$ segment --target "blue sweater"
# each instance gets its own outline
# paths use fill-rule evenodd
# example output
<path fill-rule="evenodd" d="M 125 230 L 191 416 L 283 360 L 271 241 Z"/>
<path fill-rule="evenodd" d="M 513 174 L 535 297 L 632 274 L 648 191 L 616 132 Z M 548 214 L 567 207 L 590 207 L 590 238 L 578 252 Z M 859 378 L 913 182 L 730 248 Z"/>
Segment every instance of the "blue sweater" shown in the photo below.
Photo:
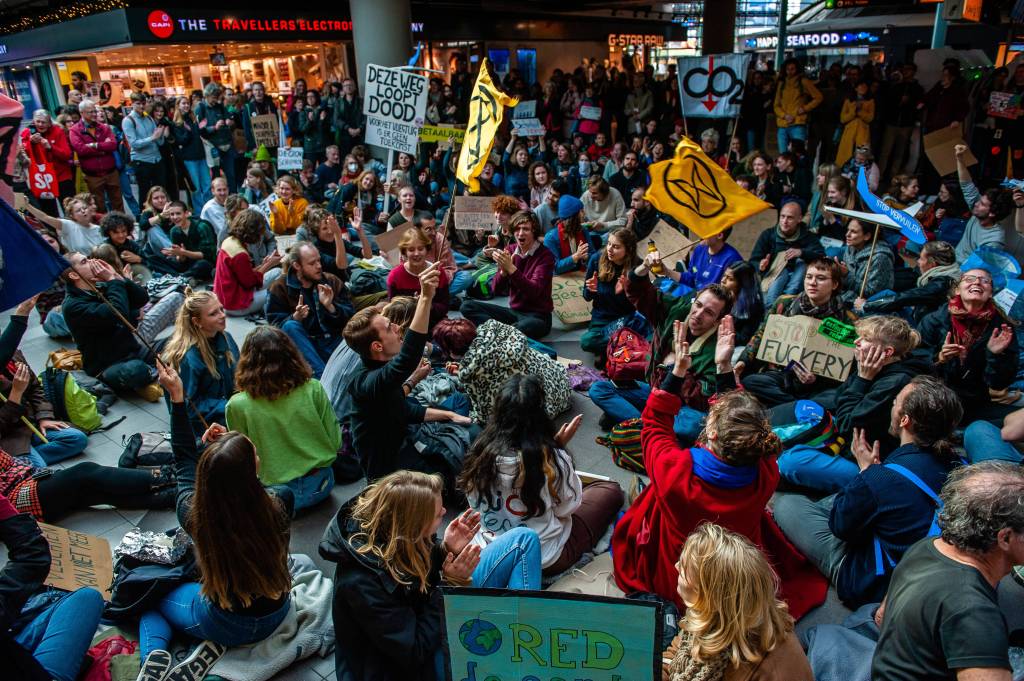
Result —
<path fill-rule="evenodd" d="M 836 587 L 841 600 L 854 606 L 879 601 L 885 596 L 893 570 L 883 559 L 884 573 L 877 576 L 874 539 L 877 535 L 882 549 L 897 563 L 909 547 L 926 536 L 931 526 L 936 508 L 934 501 L 902 475 L 888 468 L 884 464 L 898 464 L 914 473 L 937 494 L 953 467 L 928 451 L 912 444 L 900 447 L 885 457 L 882 465 L 873 465 L 864 470 L 836 495 L 829 520 L 829 526 L 834 535 L 847 543 L 847 554 L 839 570 Z"/>
<path fill-rule="evenodd" d="M 528 168 L 522 168 L 514 164 L 508 152 L 504 152 L 502 160 L 505 175 L 504 182 L 504 193 L 508 195 L 528 201 L 530 197 L 530 191 L 528 179 Z"/>
<path fill-rule="evenodd" d="M 743 259 L 740 253 L 732 246 L 726 243 L 723 249 L 713 256 L 706 245 L 702 243 L 694 247 L 690 257 L 688 267 L 681 272 L 680 282 L 698 290 L 710 284 L 720 283 L 725 270 L 732 263 Z"/>
<path fill-rule="evenodd" d="M 598 324 L 604 325 L 633 313 L 635 309 L 624 293 L 615 293 L 616 283 L 621 272 L 621 268 L 617 268 L 616 275 L 610 282 L 603 282 L 598 280 L 596 292 L 592 293 L 584 285 L 583 292 L 583 299 L 592 302 L 592 312 L 591 325 Z M 601 253 L 595 253 L 590 257 L 586 273 L 586 279 L 590 279 L 597 271 Z"/>
<path fill-rule="evenodd" d="M 239 358 L 239 350 L 235 340 L 225 331 L 217 335 L 212 342 L 216 365 L 220 378 L 214 377 L 203 361 L 198 348 L 194 346 L 184 355 L 179 372 L 182 380 L 186 398 L 191 402 L 191 406 L 186 402 L 190 420 L 198 436 L 204 431 L 201 421 L 195 412 L 197 408 L 208 424 L 217 423 L 225 424 L 225 407 L 234 390 L 235 369 Z M 233 360 L 228 362 L 227 355 L 230 351 Z"/>
<path fill-rule="evenodd" d="M 584 263 L 578 263 L 571 257 L 572 248 L 570 248 L 570 256 L 562 257 L 558 226 L 557 220 L 556 224 L 544 235 L 543 244 L 553 255 L 555 259 L 555 263 L 554 274 L 558 275 L 573 271 L 584 270 Z M 585 241 L 590 247 L 593 252 L 593 240 L 591 234 L 588 230 L 582 230 L 582 236 Z"/>

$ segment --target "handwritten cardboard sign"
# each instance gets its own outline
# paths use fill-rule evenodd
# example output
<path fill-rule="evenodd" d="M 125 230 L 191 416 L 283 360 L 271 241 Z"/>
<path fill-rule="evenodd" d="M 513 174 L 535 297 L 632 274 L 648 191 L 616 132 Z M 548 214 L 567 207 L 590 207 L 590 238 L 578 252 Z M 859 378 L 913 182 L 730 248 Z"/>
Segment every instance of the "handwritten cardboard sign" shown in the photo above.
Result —
<path fill-rule="evenodd" d="M 467 196 L 455 196 L 454 201 L 455 228 L 459 230 L 474 230 L 481 229 L 487 232 L 497 231 L 498 225 L 492 208 L 493 198 L 489 197 Z"/>
<path fill-rule="evenodd" d="M 1022 96 L 1019 94 L 1014 94 L 1010 92 L 995 91 L 990 94 L 988 106 L 988 111 L 989 115 L 1014 120 L 1018 118 L 1021 112 L 1022 102 Z"/>
<path fill-rule="evenodd" d="M 273 114 L 264 114 L 251 117 L 251 125 L 255 141 L 258 146 L 262 145 L 268 148 L 277 148 L 279 140 L 279 129 L 277 116 Z"/>
<path fill-rule="evenodd" d="M 537 104 L 536 100 L 528 100 L 530 101 L 521 102 L 513 109 L 512 124 L 517 133 L 520 137 L 537 136 L 541 136 L 545 134 L 546 130 L 536 116 L 536 108 Z"/>
<path fill-rule="evenodd" d="M 854 348 L 843 345 L 819 333 L 823 321 L 804 315 L 786 317 L 782 315 L 772 314 L 768 318 L 756 358 L 777 365 L 786 366 L 791 360 L 798 360 L 815 375 L 843 382 L 849 374 L 855 361 Z"/>
<path fill-rule="evenodd" d="M 374 237 L 377 243 L 380 253 L 385 255 L 386 258 L 392 266 L 396 266 L 401 260 L 398 244 L 405 232 L 414 226 L 411 222 L 407 222 Z"/>
<path fill-rule="evenodd" d="M 685 255 L 684 249 L 690 244 L 690 240 L 677 229 L 663 220 L 659 220 L 647 238 L 639 240 L 637 244 L 637 256 L 643 259 L 648 253 L 648 241 L 654 241 L 658 251 L 662 258 L 664 267 L 673 267 L 676 260 L 682 259 Z"/>
<path fill-rule="evenodd" d="M 415 154 L 427 104 L 427 77 L 400 69 L 367 64 L 366 71 L 363 113 L 367 116 L 366 143 L 397 151 Z"/>
<path fill-rule="evenodd" d="M 583 288 L 586 276 L 580 272 L 573 272 L 554 276 L 552 282 L 552 297 L 555 314 L 563 324 L 571 325 L 589 322 L 591 318 L 591 304 L 583 298 Z"/>
<path fill-rule="evenodd" d="M 925 154 L 941 177 L 957 171 L 957 166 L 954 149 L 957 144 L 966 144 L 963 139 L 963 134 L 959 126 L 942 128 L 924 136 Z M 979 162 L 968 148 L 964 158 L 964 163 L 968 166 L 974 165 Z"/>
<path fill-rule="evenodd" d="M 277 166 L 278 170 L 301 170 L 302 168 L 304 153 L 303 148 L 299 147 L 288 147 L 279 149 L 278 154 L 278 161 Z"/>
<path fill-rule="evenodd" d="M 66 529 L 61 527 L 40 523 L 38 524 L 50 546 L 51 556 L 51 568 L 45 584 L 62 590 L 73 591 L 83 587 L 91 587 L 102 593 L 108 601 L 111 595 L 109 590 L 113 577 L 112 555 L 109 543 L 103 538 Z"/>

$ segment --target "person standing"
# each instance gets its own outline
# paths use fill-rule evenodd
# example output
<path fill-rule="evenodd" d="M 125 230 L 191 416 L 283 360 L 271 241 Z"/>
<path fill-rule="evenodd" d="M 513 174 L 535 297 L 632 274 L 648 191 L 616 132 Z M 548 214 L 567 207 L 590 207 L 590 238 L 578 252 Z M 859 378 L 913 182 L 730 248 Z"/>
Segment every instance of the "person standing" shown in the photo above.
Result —
<path fill-rule="evenodd" d="M 69 133 L 70 143 L 78 158 L 85 182 L 97 205 L 105 214 L 109 201 L 109 209 L 113 211 L 124 211 L 124 206 L 121 191 L 120 177 L 116 165 L 114 154 L 118 144 L 111 128 L 96 120 L 97 106 L 92 100 L 86 99 L 78 106 L 82 119 L 72 127 Z"/>
<path fill-rule="evenodd" d="M 145 95 L 141 92 L 133 91 L 130 97 L 131 103 L 131 111 L 122 122 L 122 129 L 131 151 L 130 158 L 136 177 L 140 197 L 146 197 L 152 186 L 165 186 L 166 182 L 163 171 L 162 159 L 159 144 L 167 133 L 168 128 L 158 125 L 145 113 L 146 103 Z"/>
<path fill-rule="evenodd" d="M 783 65 L 783 72 L 780 76 L 774 100 L 774 111 L 776 116 L 778 149 L 780 153 L 788 150 L 790 140 L 794 139 L 806 141 L 808 114 L 822 102 L 822 95 L 811 80 L 804 75 L 802 64 L 795 58 L 788 58 Z"/>
<path fill-rule="evenodd" d="M 912 61 L 901 66 L 901 80 L 891 85 L 886 96 L 887 107 L 884 114 L 884 131 L 879 156 L 879 166 L 883 177 L 891 177 L 903 173 L 909 154 L 909 147 L 914 128 L 920 114 L 924 92 L 922 87 L 916 78 L 917 66 Z"/>
<path fill-rule="evenodd" d="M 224 88 L 216 83 L 211 82 L 206 85 L 203 92 L 204 98 L 195 110 L 199 123 L 201 137 L 216 148 L 221 168 L 231 192 L 236 192 L 238 188 L 238 181 L 235 170 L 237 154 L 234 147 L 232 130 L 235 126 L 235 119 L 223 104 Z"/>
<path fill-rule="evenodd" d="M 341 156 L 348 154 L 354 146 L 362 143 L 365 124 L 365 117 L 363 113 L 363 99 L 357 95 L 355 80 L 347 77 L 342 83 L 342 92 L 334 107 L 332 123 L 337 135 L 337 142 Z"/>
<path fill-rule="evenodd" d="M 267 97 L 265 84 L 261 81 L 254 81 L 250 89 L 251 97 L 245 104 L 241 113 L 242 124 L 248 148 L 250 152 L 257 150 L 259 146 L 255 138 L 252 126 L 252 121 L 254 117 L 262 115 L 278 116 L 278 110 L 272 99 Z M 282 124 L 279 119 L 278 125 Z"/>
<path fill-rule="evenodd" d="M 172 130 L 177 155 L 182 161 L 194 188 L 191 194 L 192 212 L 202 211 L 206 203 L 211 198 L 210 187 L 210 174 L 201 137 L 198 120 L 187 98 L 181 97 L 177 101 L 174 112 Z"/>
<path fill-rule="evenodd" d="M 34 112 L 31 123 L 21 131 L 21 144 L 34 164 L 46 162 L 51 163 L 56 174 L 56 185 L 57 193 L 54 198 L 39 200 L 39 205 L 49 214 L 53 216 L 59 215 L 57 201 L 63 201 L 75 194 L 73 174 L 71 165 L 72 153 L 64 128 L 59 125 L 54 125 L 49 113 L 44 108 Z"/>

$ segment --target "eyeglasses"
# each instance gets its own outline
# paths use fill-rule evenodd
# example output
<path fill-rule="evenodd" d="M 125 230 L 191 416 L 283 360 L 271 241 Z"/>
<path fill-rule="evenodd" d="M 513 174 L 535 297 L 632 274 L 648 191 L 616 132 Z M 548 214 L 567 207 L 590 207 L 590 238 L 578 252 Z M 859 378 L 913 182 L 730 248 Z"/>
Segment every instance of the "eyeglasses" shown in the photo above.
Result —
<path fill-rule="evenodd" d="M 987 285 L 991 285 L 993 280 L 989 277 L 982 276 L 978 275 L 964 275 L 961 280 L 969 284 L 978 283 Z"/>

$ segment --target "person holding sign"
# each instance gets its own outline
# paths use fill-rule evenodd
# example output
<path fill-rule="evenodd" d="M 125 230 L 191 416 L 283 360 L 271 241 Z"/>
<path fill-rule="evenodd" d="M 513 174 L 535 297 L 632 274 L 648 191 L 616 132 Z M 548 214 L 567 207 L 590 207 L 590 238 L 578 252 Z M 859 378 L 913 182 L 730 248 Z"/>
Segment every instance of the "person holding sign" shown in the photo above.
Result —
<path fill-rule="evenodd" d="M 803 221 L 802 205 L 796 200 L 789 200 L 781 207 L 778 225 L 764 230 L 759 236 L 751 252 L 750 263 L 757 267 L 762 277 L 762 288 L 765 292 L 765 302 L 770 305 L 781 295 L 796 295 L 800 290 L 808 263 L 825 255 L 818 236 L 810 231 Z"/>
<path fill-rule="evenodd" d="M 688 608 L 679 625 L 680 632 L 663 655 L 663 680 L 668 681 L 692 681 L 696 679 L 715 679 L 722 681 L 758 680 L 813 681 L 813 675 L 807 658 L 794 631 L 794 618 L 779 599 L 777 586 L 778 576 L 761 551 L 745 537 L 713 523 L 703 523 L 687 538 L 676 566 L 678 570 L 677 595 Z M 743 593 L 743 600 L 735 599 L 733 593 Z"/>
<path fill-rule="evenodd" d="M 1002 222 L 1010 215 L 1012 208 L 1009 193 L 999 188 L 992 188 L 982 194 L 975 185 L 964 159 L 968 151 L 966 145 L 958 144 L 955 149 L 958 176 L 962 193 L 971 213 L 962 237 L 956 248 L 957 262 L 963 264 L 978 247 L 985 245 L 1009 252 L 1020 262 L 1024 256 L 1024 237 L 1015 230 L 1003 227 Z"/>
<path fill-rule="evenodd" d="M 841 297 L 848 306 L 852 307 L 857 300 L 865 301 L 880 292 L 893 289 L 894 273 L 894 260 L 892 250 L 884 239 L 880 245 L 872 238 L 874 230 L 869 231 L 864 224 L 852 217 L 847 223 L 845 242 L 842 258 L 837 260 L 844 277 L 846 285 Z M 882 230 L 882 226 L 875 226 L 875 230 Z"/>

